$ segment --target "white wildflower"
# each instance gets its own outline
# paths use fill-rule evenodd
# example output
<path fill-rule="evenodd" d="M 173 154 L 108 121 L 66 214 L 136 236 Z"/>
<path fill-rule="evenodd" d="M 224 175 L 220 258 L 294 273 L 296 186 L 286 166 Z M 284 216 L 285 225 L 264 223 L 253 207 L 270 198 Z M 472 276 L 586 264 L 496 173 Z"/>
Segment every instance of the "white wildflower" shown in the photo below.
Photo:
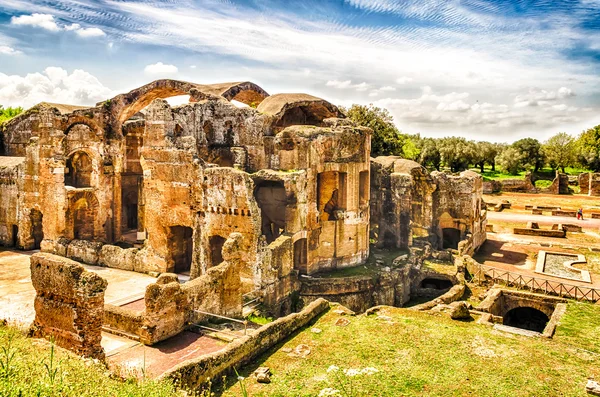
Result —
<path fill-rule="evenodd" d="M 336 389 L 332 388 L 325 388 L 321 390 L 318 396 L 319 397 L 323 397 L 338 396 L 340 395 L 340 391 Z"/>
<path fill-rule="evenodd" d="M 379 372 L 379 370 L 373 367 L 367 367 L 361 370 L 361 374 L 366 375 L 371 375 L 375 373 Z"/>
<path fill-rule="evenodd" d="M 361 374 L 361 370 L 357 369 L 350 368 L 348 369 L 344 369 L 344 374 L 349 377 L 353 377 Z"/>
<path fill-rule="evenodd" d="M 328 374 L 330 372 L 335 372 L 339 370 L 339 367 L 335 366 L 336 365 L 331 365 L 327 370 Z"/>

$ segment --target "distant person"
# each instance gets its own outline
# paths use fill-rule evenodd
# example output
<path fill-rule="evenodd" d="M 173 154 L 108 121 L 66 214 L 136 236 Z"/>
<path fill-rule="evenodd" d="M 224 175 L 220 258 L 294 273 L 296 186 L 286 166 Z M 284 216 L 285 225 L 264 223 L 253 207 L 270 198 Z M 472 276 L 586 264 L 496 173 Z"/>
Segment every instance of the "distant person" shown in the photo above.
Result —
<path fill-rule="evenodd" d="M 579 210 L 578 208 L 577 215 L 577 219 L 579 220 L 583 220 L 583 212 L 581 207 Z"/>

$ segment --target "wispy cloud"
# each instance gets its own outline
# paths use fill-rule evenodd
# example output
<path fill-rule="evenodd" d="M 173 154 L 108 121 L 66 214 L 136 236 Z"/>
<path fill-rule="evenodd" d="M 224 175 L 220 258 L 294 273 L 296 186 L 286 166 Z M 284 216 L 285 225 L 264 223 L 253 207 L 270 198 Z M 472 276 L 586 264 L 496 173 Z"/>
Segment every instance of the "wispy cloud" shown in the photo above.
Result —
<path fill-rule="evenodd" d="M 30 15 L 13 16 L 11 19 L 11 24 L 18 26 L 27 26 L 44 29 L 51 32 L 68 31 L 74 31 L 78 36 L 86 38 L 89 37 L 100 37 L 106 35 L 104 31 L 97 27 L 85 28 L 79 24 L 75 23 L 68 25 L 61 25 L 57 23 L 54 16 L 50 14 L 34 13 Z"/>
<path fill-rule="evenodd" d="M 0 55 L 18 55 L 22 53 L 22 52 L 13 48 L 9 46 L 0 46 Z"/>
<path fill-rule="evenodd" d="M 116 44 L 112 54 L 125 47 L 149 51 L 171 54 L 179 60 L 182 54 L 200 56 L 192 61 L 198 68 L 184 67 L 190 59 L 181 62 L 181 73 L 175 65 L 159 63 L 148 66 L 145 75 L 182 73 L 213 80 L 206 72 L 218 74 L 223 65 L 252 79 L 259 75 L 268 88 L 282 85 L 303 88 L 341 104 L 372 101 L 389 106 L 399 125 L 414 132 L 449 131 L 471 134 L 516 134 L 561 127 L 566 119 L 592 123 L 595 112 L 586 109 L 600 109 L 600 33 L 586 25 L 596 26 L 600 4 L 586 0 L 523 3 L 474 0 L 443 2 L 431 0 L 345 0 L 344 4 L 312 1 L 282 6 L 276 2 L 229 3 L 216 0 L 174 2 L 101 0 L 97 3 L 81 0 L 35 3 L 18 0 L 0 0 L 0 8 L 16 10 L 13 26 L 34 26 L 50 33 L 71 30 L 84 37 L 100 36 L 108 33 Z M 219 61 L 219 71 L 201 63 L 208 56 Z M 130 58 L 124 56 L 118 68 L 126 68 Z M 22 48 L 19 43 L 6 43 L 10 48 Z M 153 57 L 141 62 L 155 62 Z"/>

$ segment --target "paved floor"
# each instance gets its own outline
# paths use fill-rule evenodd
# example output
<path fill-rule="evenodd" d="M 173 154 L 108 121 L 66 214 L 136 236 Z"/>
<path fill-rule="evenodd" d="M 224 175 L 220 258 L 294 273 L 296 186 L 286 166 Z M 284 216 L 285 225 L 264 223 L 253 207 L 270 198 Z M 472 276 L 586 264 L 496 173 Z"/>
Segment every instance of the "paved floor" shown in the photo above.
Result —
<path fill-rule="evenodd" d="M 29 256 L 38 251 L 26 251 L 0 250 L 0 319 L 5 319 L 20 326 L 27 327 L 33 320 L 35 316 L 33 305 L 35 296 L 35 291 L 31 283 L 29 263 Z M 95 272 L 108 281 L 108 285 L 105 295 L 105 303 L 120 305 L 131 302 L 138 299 L 144 295 L 146 286 L 153 283 L 156 279 L 147 275 L 134 272 L 95 266 L 83 265 L 87 270 Z"/>
<path fill-rule="evenodd" d="M 146 377 L 157 378 L 168 370 L 185 361 L 194 358 L 223 349 L 228 344 L 212 337 L 187 331 L 185 331 L 173 337 L 152 346 L 145 346 L 138 343 L 118 345 L 120 341 L 116 340 L 111 346 L 105 348 L 109 368 L 114 372 L 126 377 L 140 377 L 144 371 Z M 103 335 L 103 347 L 106 339 L 115 337 Z"/>
<path fill-rule="evenodd" d="M 517 240 L 504 238 L 512 236 L 498 235 L 488 233 L 488 239 L 474 256 L 479 263 L 499 269 L 508 271 L 526 276 L 555 281 L 561 283 L 583 287 L 600 289 L 600 276 L 596 274 L 591 273 L 591 283 L 555 277 L 546 273 L 540 274 L 535 272 L 535 262 L 528 258 L 529 254 L 536 253 L 541 250 L 570 253 L 576 253 L 575 251 L 559 247 L 553 247 L 549 248 L 536 244 L 530 244 L 521 239 Z"/>

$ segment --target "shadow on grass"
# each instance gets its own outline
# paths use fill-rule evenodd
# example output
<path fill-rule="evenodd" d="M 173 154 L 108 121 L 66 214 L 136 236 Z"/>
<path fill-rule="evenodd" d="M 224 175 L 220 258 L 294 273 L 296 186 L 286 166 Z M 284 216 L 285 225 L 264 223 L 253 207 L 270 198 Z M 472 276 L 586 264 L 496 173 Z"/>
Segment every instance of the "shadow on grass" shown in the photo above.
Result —
<path fill-rule="evenodd" d="M 297 329 L 281 341 L 273 346 L 263 353 L 249 362 L 240 365 L 234 366 L 228 370 L 227 374 L 213 383 L 213 391 L 215 397 L 220 397 L 226 391 L 233 387 L 234 389 L 236 387 L 240 389 L 240 396 L 241 394 L 241 388 L 237 383 L 239 382 L 235 371 L 243 378 L 249 378 L 256 369 L 262 366 L 270 357 L 281 349 L 284 345 L 307 329 L 312 328 L 315 323 L 331 310 L 331 307 L 314 318 L 304 326 Z"/>

